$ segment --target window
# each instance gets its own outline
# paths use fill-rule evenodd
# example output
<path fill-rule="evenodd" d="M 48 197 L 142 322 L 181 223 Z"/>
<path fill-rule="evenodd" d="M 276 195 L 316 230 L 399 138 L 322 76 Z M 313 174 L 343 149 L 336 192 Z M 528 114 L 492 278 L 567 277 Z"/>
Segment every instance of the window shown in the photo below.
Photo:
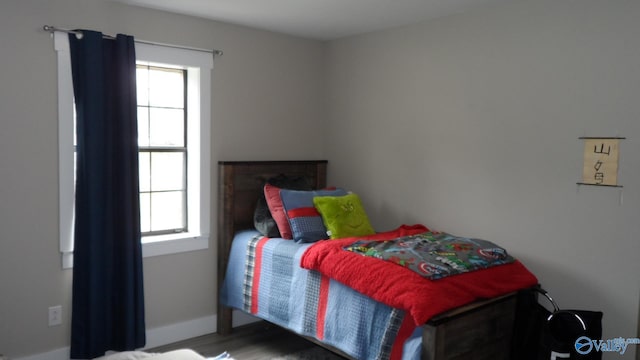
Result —
<path fill-rule="evenodd" d="M 137 69 L 141 220 L 143 252 L 144 257 L 204 249 L 208 247 L 210 226 L 210 77 L 213 64 L 213 55 L 207 52 L 136 42 Z M 66 33 L 55 32 L 54 44 L 58 59 L 58 111 L 59 133 L 60 250 L 62 254 L 63 268 L 71 268 L 73 264 L 74 151 L 73 94 L 68 39 Z"/>
<path fill-rule="evenodd" d="M 137 70 L 138 128 L 139 135 L 140 195 L 141 229 L 143 236 L 149 236 L 174 233 L 188 232 L 187 221 L 189 215 L 187 197 L 187 178 L 188 139 L 186 135 L 188 127 L 186 101 L 186 70 L 138 64 Z"/>

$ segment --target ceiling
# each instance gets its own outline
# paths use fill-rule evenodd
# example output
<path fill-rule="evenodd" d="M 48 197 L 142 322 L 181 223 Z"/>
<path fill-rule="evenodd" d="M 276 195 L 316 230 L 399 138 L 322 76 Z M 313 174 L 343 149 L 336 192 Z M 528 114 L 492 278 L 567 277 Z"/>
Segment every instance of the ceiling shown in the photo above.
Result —
<path fill-rule="evenodd" d="M 406 25 L 470 10 L 476 7 L 492 3 L 505 2 L 511 0 L 179 0 L 114 0 L 123 3 L 189 15 L 307 38 L 322 40 L 328 40 Z"/>

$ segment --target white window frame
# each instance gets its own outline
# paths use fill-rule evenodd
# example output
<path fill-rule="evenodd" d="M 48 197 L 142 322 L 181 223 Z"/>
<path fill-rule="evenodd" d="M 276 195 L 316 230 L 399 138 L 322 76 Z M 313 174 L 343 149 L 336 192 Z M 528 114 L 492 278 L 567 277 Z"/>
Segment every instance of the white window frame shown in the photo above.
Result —
<path fill-rule="evenodd" d="M 209 248 L 211 212 L 210 195 L 211 183 L 209 167 L 210 163 L 211 73 L 213 66 L 213 56 L 210 52 L 137 42 L 135 42 L 136 61 L 148 62 L 152 65 L 169 65 L 187 70 L 188 95 L 187 99 L 188 173 L 188 232 L 166 235 L 146 236 L 141 239 L 143 247 L 143 258 L 205 249 Z M 63 32 L 54 32 L 54 47 L 57 53 L 58 71 L 58 117 L 59 157 L 59 238 L 63 269 L 73 268 L 73 235 L 75 186 L 74 161 L 73 89 L 68 34 Z"/>

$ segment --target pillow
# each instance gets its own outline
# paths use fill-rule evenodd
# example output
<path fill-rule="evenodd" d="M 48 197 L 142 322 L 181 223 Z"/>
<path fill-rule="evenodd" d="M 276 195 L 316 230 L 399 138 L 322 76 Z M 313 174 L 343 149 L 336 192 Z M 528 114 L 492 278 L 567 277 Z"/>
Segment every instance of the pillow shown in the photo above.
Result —
<path fill-rule="evenodd" d="M 279 194 L 280 188 L 300 190 L 311 190 L 312 188 L 304 177 L 288 177 L 284 175 L 279 176 L 268 179 L 265 186 L 270 185 L 269 195 L 265 187 L 263 194 L 258 200 L 254 213 L 254 227 L 263 235 L 272 238 L 283 237 L 281 238 L 292 239 L 290 228 L 283 210 Z M 266 198 L 271 196 L 271 201 Z M 284 227 L 283 231 L 279 230 Z"/>
<path fill-rule="evenodd" d="M 374 234 L 375 232 L 362 205 L 359 197 L 352 193 L 347 195 L 335 197 L 336 196 L 314 197 L 313 202 L 316 208 L 321 215 L 325 226 L 331 239 L 365 236 Z"/>
<path fill-rule="evenodd" d="M 344 189 L 307 191 L 285 190 L 280 190 L 280 195 L 283 205 L 292 233 L 293 239 L 298 242 L 306 243 L 328 238 L 324 224 L 321 216 L 316 209 L 313 203 L 313 198 L 321 196 L 343 196 L 348 194 Z"/>
<path fill-rule="evenodd" d="M 288 239 L 293 239 L 291 229 L 288 222 L 284 209 L 280 195 L 280 188 L 267 183 L 264 187 L 264 193 L 266 201 L 272 217 L 278 228 L 281 238 Z"/>
<path fill-rule="evenodd" d="M 277 224 L 274 219 L 271 213 L 267 203 L 264 194 L 258 200 L 254 213 L 254 225 L 255 229 L 259 231 L 262 235 L 270 238 L 274 238 L 281 237 Z"/>

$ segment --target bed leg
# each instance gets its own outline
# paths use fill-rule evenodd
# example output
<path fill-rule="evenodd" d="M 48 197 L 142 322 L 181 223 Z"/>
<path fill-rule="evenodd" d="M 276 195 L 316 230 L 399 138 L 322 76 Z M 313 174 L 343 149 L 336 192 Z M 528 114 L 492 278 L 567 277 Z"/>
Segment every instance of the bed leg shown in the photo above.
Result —
<path fill-rule="evenodd" d="M 217 321 L 217 333 L 224 335 L 229 335 L 232 331 L 232 308 L 221 305 L 218 306 Z"/>

